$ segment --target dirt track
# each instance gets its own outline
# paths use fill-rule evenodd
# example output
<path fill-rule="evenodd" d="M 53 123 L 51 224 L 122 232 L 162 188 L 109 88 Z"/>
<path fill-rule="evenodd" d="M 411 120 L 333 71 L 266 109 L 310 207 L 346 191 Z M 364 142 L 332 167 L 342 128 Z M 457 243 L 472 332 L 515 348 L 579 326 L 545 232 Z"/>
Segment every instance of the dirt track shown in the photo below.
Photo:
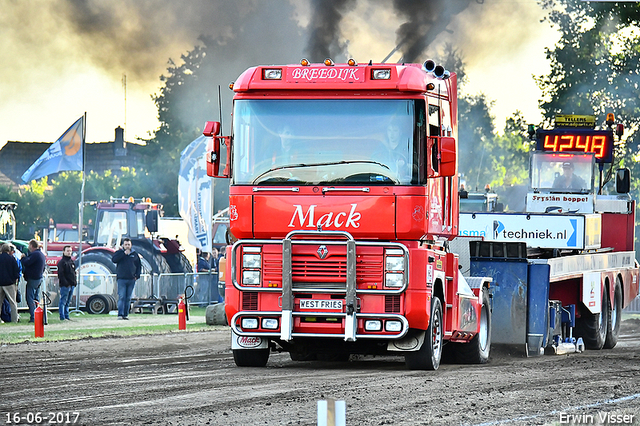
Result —
<path fill-rule="evenodd" d="M 328 398 L 347 401 L 347 425 L 493 425 L 578 424 L 564 422 L 568 415 L 593 416 L 593 424 L 599 424 L 599 415 L 622 414 L 634 415 L 632 424 L 640 424 L 640 320 L 624 320 L 621 338 L 616 349 L 578 354 L 532 358 L 494 354 L 488 365 L 442 365 L 437 372 L 407 371 L 401 358 L 362 358 L 346 363 L 292 362 L 287 354 L 271 354 L 267 368 L 236 368 L 231 355 L 228 329 L 214 326 L 213 331 L 124 338 L 111 338 L 49 343 L 7 345 L 0 347 L 0 425 L 7 424 L 7 413 L 43 413 L 43 424 L 48 424 L 48 413 L 79 412 L 77 425 L 316 425 L 316 401 Z"/>

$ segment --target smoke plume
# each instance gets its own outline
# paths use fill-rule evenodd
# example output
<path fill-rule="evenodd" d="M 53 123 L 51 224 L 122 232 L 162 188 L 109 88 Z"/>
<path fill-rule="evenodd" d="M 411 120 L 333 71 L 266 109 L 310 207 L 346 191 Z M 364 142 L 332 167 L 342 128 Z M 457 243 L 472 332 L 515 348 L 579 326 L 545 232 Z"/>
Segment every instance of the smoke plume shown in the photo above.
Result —
<path fill-rule="evenodd" d="M 331 58 L 336 59 L 345 53 L 347 46 L 341 39 L 340 28 L 340 24 L 344 14 L 353 9 L 357 0 L 311 0 L 313 10 L 310 25 L 310 36 L 306 50 L 309 55 L 309 59 L 313 62 L 320 62 L 327 58 Z"/>

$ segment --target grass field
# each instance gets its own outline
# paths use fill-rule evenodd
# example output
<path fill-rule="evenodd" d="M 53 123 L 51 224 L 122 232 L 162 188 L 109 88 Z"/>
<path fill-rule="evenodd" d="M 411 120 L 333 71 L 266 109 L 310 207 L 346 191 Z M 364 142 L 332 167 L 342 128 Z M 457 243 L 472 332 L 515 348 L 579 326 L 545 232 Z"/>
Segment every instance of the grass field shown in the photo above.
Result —
<path fill-rule="evenodd" d="M 178 314 L 159 315 L 147 314 L 131 314 L 128 321 L 117 320 L 117 316 L 109 315 L 71 314 L 72 321 L 60 321 L 56 311 L 49 312 L 47 324 L 44 329 L 44 338 L 34 338 L 34 323 L 27 323 L 29 316 L 28 312 L 21 312 L 21 322 L 0 324 L 0 344 L 12 344 L 26 342 L 69 340 L 104 337 L 119 337 L 177 332 L 181 333 L 226 328 L 221 326 L 208 326 L 205 321 L 205 308 L 191 306 L 189 310 L 189 318 L 186 331 L 178 330 Z"/>

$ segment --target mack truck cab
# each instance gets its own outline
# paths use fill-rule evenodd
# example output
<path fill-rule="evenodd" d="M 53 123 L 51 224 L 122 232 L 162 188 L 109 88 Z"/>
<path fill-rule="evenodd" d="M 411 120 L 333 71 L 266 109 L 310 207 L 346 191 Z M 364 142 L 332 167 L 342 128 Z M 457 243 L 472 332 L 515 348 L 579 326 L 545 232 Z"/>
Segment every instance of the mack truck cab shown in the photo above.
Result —
<path fill-rule="evenodd" d="M 354 60 L 338 65 L 329 59 L 317 65 L 303 59 L 299 64 L 251 67 L 233 83 L 234 99 L 232 136 L 222 136 L 220 122 L 207 122 L 203 134 L 211 138 L 208 159 L 208 174 L 213 177 L 231 177 L 229 211 L 230 231 L 239 240 L 227 249 L 226 292 L 226 315 L 231 328 L 233 357 L 238 366 L 265 366 L 271 351 L 287 351 L 293 360 L 347 360 L 351 354 L 403 354 L 409 369 L 437 369 L 443 357 L 463 362 L 486 362 L 489 356 L 491 315 L 488 282 L 479 278 L 468 281 L 459 273 L 457 255 L 447 250 L 447 241 L 458 233 L 457 158 L 457 76 L 430 60 L 422 64 L 359 64 Z M 220 160 L 226 152 L 226 164 Z"/>

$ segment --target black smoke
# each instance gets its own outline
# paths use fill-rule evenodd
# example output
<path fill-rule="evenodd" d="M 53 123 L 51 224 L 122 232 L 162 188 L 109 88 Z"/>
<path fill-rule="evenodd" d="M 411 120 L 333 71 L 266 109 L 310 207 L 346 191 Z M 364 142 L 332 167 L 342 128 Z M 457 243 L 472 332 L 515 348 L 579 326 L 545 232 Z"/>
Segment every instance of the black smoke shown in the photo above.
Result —
<path fill-rule="evenodd" d="M 455 16 L 467 8 L 472 0 L 394 0 L 393 5 L 398 15 L 407 20 L 396 31 L 397 49 L 403 53 L 400 62 L 422 62 L 424 50 L 435 40 L 438 35 L 444 31 L 448 31 L 447 27 Z"/>
<path fill-rule="evenodd" d="M 344 14 L 352 10 L 356 4 L 356 0 L 311 0 L 312 10 L 311 20 L 309 25 L 310 35 L 306 51 L 309 55 L 308 59 L 314 62 L 320 62 L 327 58 L 335 59 L 346 53 L 346 46 L 345 42 L 341 41 L 340 32 L 340 25 Z"/>

